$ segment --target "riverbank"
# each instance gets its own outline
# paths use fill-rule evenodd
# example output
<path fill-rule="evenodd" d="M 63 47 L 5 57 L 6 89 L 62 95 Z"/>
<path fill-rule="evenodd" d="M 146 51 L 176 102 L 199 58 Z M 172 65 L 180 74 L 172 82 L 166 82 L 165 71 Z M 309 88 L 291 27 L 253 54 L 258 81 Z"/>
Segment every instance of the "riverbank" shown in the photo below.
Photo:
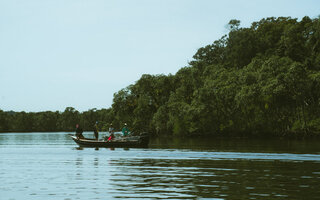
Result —
<path fill-rule="evenodd" d="M 297 139 L 301 140 L 308 139 L 320 139 L 320 133 L 316 132 L 289 132 L 281 134 L 277 133 L 268 133 L 262 132 L 264 133 L 254 132 L 255 133 L 241 132 L 236 133 L 234 132 L 226 132 L 222 133 L 192 133 L 176 135 L 174 134 L 163 134 L 149 133 L 152 138 L 180 138 L 184 139 L 189 138 L 197 138 L 220 139 L 233 139 L 237 138 L 242 139 Z M 75 131 L 2 131 L 1 133 L 41 133 L 47 132 L 48 133 L 75 133 Z M 86 130 L 84 132 L 93 134 L 93 130 Z M 100 131 L 101 134 L 105 134 L 108 132 L 106 131 Z M 122 131 L 117 131 L 120 132 Z"/>

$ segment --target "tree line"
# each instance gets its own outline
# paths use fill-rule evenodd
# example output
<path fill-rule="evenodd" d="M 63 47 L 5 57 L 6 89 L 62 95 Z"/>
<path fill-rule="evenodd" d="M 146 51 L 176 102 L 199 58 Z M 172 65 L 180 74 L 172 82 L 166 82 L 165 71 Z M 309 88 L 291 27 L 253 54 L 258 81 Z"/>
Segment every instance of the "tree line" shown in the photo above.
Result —
<path fill-rule="evenodd" d="M 57 111 L 55 112 L 50 111 L 40 112 L 30 112 L 28 113 L 24 112 L 4 111 L 0 110 L 0 132 L 38 132 L 43 131 L 43 132 L 66 131 L 75 131 L 75 124 L 80 124 L 84 130 L 89 131 L 93 130 L 94 125 L 98 120 L 98 125 L 101 130 L 107 130 L 112 120 L 112 116 L 110 114 L 110 109 L 103 109 L 99 110 L 95 109 L 91 109 L 82 113 L 78 111 L 72 107 L 68 107 L 62 112 Z"/>
<path fill-rule="evenodd" d="M 112 107 L 108 109 L 96 110 L 91 110 L 81 113 L 70 108 L 61 113 L 57 112 L 25 113 L 11 113 L 0 111 L 0 131 L 7 130 L 29 130 L 30 126 L 24 127 L 23 123 L 34 125 L 35 129 L 58 130 L 71 130 L 76 121 L 82 121 L 84 128 L 89 127 L 93 121 L 100 120 L 106 123 L 112 122 L 119 129 L 124 121 L 136 132 L 148 132 L 160 135 L 172 134 L 177 135 L 226 135 L 230 134 L 241 135 L 319 135 L 320 129 L 320 18 L 311 19 L 307 16 L 300 20 L 287 17 L 276 17 L 264 18 L 257 22 L 253 22 L 250 27 L 240 27 L 240 20 L 232 20 L 228 23 L 229 33 L 205 47 L 199 48 L 187 66 L 182 68 L 174 75 L 143 75 L 139 80 L 114 94 Z M 32 116 L 37 120 L 31 121 Z M 70 117 L 74 115 L 79 118 Z"/>
<path fill-rule="evenodd" d="M 188 66 L 182 68 L 174 75 L 144 75 L 135 83 L 115 93 L 112 108 L 116 119 L 124 119 L 132 124 L 135 129 L 161 134 L 196 134 L 225 135 L 230 133 L 240 135 L 270 135 L 319 134 L 320 128 L 320 19 L 305 17 L 300 21 L 287 17 L 272 17 L 263 19 L 246 28 L 240 28 L 240 20 L 231 20 L 228 25 L 229 33 L 213 43 L 199 49 Z"/>

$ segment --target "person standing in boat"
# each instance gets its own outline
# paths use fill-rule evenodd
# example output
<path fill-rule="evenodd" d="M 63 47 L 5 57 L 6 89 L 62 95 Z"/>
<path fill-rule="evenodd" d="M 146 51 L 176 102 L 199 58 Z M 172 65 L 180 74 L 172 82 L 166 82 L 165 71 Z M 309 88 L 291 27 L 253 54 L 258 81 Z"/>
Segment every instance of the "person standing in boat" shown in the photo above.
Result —
<path fill-rule="evenodd" d="M 98 128 L 98 120 L 94 125 L 94 135 L 96 140 L 98 140 L 99 135 Z"/>
<path fill-rule="evenodd" d="M 125 122 L 123 129 L 122 130 L 123 136 L 128 136 L 129 132 L 129 130 L 126 123 Z"/>
<path fill-rule="evenodd" d="M 112 124 L 111 122 L 109 129 L 109 134 L 110 134 L 107 140 L 108 141 L 110 141 L 114 139 L 114 129 L 112 125 Z"/>
<path fill-rule="evenodd" d="M 85 137 L 81 134 L 83 133 L 83 129 L 81 128 L 79 124 L 76 124 L 76 136 L 78 139 L 82 139 Z"/>
<path fill-rule="evenodd" d="M 114 129 L 112 124 L 111 122 L 109 129 L 109 133 L 110 135 L 114 133 Z"/>

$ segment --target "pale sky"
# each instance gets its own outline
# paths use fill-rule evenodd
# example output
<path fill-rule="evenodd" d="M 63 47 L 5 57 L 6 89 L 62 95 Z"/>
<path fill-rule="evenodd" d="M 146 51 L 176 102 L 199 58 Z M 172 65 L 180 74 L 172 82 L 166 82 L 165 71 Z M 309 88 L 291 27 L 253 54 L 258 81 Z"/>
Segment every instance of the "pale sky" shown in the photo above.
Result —
<path fill-rule="evenodd" d="M 241 21 L 241 26 L 248 27 L 253 22 L 266 17 L 290 16 L 300 20 L 304 15 L 313 18 L 320 16 L 320 0 L 315 0 L 184 0 L 0 0 L 0 109 L 7 110 L 35 112 L 48 110 L 55 111 L 62 111 L 70 105 L 81 112 L 92 108 L 107 108 L 111 106 L 114 93 L 138 80 L 142 74 L 175 74 L 180 68 L 188 65 L 197 49 L 211 43 L 227 33 L 226 24 L 232 19 L 237 19 Z"/>

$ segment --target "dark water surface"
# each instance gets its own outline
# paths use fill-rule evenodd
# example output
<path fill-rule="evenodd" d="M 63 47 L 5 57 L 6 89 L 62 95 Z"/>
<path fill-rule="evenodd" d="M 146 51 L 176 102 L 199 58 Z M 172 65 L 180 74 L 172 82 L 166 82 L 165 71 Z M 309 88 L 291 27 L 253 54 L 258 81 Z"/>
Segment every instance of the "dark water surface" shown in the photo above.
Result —
<path fill-rule="evenodd" d="M 253 140 L 243 139 L 206 139 L 186 140 L 170 139 L 162 140 L 158 139 L 150 141 L 150 148 L 144 149 L 134 149 L 80 148 L 68 137 L 67 133 L 1 133 L 0 138 L 0 200 L 27 199 L 118 199 L 201 199 L 230 200 L 235 199 L 286 199 L 290 200 L 299 199 L 320 199 L 320 141 Z"/>

